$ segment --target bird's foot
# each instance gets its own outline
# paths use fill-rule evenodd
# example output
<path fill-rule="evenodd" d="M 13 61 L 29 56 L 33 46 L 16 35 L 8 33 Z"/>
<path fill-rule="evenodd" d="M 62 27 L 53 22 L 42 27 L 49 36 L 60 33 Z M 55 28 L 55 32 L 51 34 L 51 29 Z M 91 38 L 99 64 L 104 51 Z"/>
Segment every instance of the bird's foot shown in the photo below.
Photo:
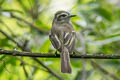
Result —
<path fill-rule="evenodd" d="M 55 56 L 58 56 L 57 49 L 55 52 Z"/>

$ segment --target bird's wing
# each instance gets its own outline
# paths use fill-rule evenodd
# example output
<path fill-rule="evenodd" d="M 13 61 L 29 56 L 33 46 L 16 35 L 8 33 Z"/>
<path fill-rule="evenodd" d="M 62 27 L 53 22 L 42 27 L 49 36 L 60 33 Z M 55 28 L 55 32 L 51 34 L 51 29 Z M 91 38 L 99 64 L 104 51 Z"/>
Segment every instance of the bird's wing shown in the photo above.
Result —
<path fill-rule="evenodd" d="M 70 53 L 73 51 L 75 44 L 75 39 L 76 35 L 75 31 L 71 31 L 73 32 L 66 32 L 64 35 L 64 44 L 68 49 Z"/>
<path fill-rule="evenodd" d="M 56 47 L 57 50 L 60 49 L 61 45 L 61 43 L 57 35 L 58 34 L 49 34 L 49 37 L 51 42 L 55 49 Z"/>

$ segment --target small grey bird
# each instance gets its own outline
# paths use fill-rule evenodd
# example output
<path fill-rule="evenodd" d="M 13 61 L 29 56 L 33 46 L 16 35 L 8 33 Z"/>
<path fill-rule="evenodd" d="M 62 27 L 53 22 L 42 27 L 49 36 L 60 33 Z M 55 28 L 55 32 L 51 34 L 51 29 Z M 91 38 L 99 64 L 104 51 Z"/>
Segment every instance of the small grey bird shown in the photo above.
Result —
<path fill-rule="evenodd" d="M 71 73 L 72 71 L 70 63 L 70 56 L 69 56 L 72 51 L 73 51 L 75 46 L 75 42 L 76 34 L 73 28 L 73 26 L 71 22 L 70 21 L 71 18 L 75 16 L 76 15 L 71 15 L 71 14 L 65 11 L 59 11 L 55 14 L 54 19 L 52 25 L 51 31 L 49 35 L 50 40 L 55 49 L 60 52 L 61 62 L 61 72 L 64 73 Z"/>

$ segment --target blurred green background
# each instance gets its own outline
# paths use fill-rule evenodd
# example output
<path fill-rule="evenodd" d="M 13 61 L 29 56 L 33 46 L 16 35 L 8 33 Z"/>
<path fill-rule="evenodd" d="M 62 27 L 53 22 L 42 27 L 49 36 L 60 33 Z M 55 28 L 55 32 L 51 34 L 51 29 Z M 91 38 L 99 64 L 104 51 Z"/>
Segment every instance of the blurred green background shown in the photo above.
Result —
<path fill-rule="evenodd" d="M 77 34 L 77 39 L 76 50 L 80 52 L 82 54 L 116 54 L 120 54 L 120 0 L 0 0 L 0 49 L 15 50 L 17 50 L 22 51 L 20 47 L 15 44 L 15 42 L 14 42 L 4 35 L 3 36 L 3 32 L 11 37 L 22 46 L 25 47 L 33 52 L 44 53 L 49 53 L 49 52 L 54 54 L 55 50 L 51 44 L 49 40 L 48 33 L 51 27 L 52 22 L 55 12 L 61 10 L 65 10 L 71 13 L 71 14 L 75 14 L 78 16 L 71 20 L 73 24 Z M 84 60 L 72 58 L 71 61 L 72 68 L 73 70 L 72 74 L 62 74 L 60 71 L 60 59 L 58 58 L 38 58 L 41 62 L 49 68 L 63 79 L 66 80 L 120 80 L 120 60 L 118 59 L 112 59 L 106 60 L 104 59 Z M 40 65 L 30 57 L 19 57 L 4 55 L 0 55 L 0 80 L 59 80 L 55 76 L 50 73 L 47 69 Z"/>

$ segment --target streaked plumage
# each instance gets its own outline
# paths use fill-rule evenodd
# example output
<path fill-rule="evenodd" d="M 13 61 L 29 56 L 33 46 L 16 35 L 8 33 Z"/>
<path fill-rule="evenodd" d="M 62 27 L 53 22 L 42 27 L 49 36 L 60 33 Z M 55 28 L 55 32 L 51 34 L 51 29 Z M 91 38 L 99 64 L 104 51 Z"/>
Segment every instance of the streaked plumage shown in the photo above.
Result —
<path fill-rule="evenodd" d="M 51 32 L 49 36 L 53 46 L 61 53 L 61 72 L 66 73 L 71 73 L 72 70 L 71 69 L 70 64 L 69 53 L 72 53 L 73 49 L 74 51 L 75 43 L 75 35 L 76 35 L 72 25 L 70 21 L 70 18 L 74 16 L 69 15 L 71 14 L 65 11 L 58 11 L 55 15 L 52 25 Z"/>

